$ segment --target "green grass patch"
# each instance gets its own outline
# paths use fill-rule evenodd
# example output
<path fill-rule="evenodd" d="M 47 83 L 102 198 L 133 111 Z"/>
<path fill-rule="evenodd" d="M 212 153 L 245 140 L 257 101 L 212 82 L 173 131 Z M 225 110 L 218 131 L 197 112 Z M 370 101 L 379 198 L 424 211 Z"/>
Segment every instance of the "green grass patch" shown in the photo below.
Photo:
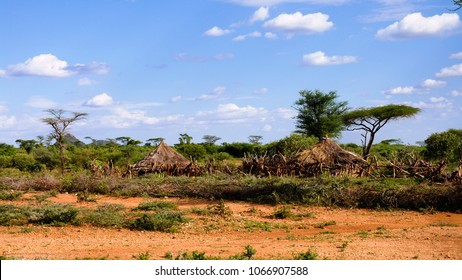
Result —
<path fill-rule="evenodd" d="M 139 230 L 154 231 L 167 232 L 172 233 L 177 232 L 181 224 L 187 221 L 187 220 L 180 212 L 176 211 L 167 211 L 153 214 L 149 214 L 145 213 L 140 217 L 133 221 L 130 225 L 131 229 Z"/>
<path fill-rule="evenodd" d="M 141 203 L 135 208 L 133 210 L 147 211 L 151 211 L 170 210 L 175 210 L 179 207 L 173 202 L 165 201 L 152 201 L 148 202 L 143 202 Z"/>

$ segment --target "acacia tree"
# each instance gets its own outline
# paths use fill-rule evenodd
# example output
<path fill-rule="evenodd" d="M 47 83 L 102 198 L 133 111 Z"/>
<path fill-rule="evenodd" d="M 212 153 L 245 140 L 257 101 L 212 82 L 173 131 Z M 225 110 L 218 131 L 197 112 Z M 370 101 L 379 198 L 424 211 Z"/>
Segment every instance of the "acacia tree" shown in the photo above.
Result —
<path fill-rule="evenodd" d="M 462 0 L 453 0 L 454 5 L 457 6 L 456 8 L 451 11 L 456 11 L 462 8 Z"/>
<path fill-rule="evenodd" d="M 262 138 L 263 140 L 263 136 L 256 135 L 252 135 L 248 137 L 249 143 L 257 145 L 260 145 L 261 143 Z"/>
<path fill-rule="evenodd" d="M 201 138 L 205 141 L 205 143 L 213 145 L 222 138 L 212 135 L 205 135 Z"/>
<path fill-rule="evenodd" d="M 343 115 L 343 120 L 347 130 L 352 131 L 361 130 L 365 132 L 361 134 L 363 138 L 362 143 L 363 156 L 366 160 L 369 155 L 370 150 L 374 141 L 376 133 L 391 120 L 395 120 L 399 119 L 412 117 L 421 111 L 420 109 L 405 105 L 395 105 L 391 104 L 391 105 L 369 108 L 364 108 L 355 110 L 348 112 Z"/>
<path fill-rule="evenodd" d="M 310 136 L 314 136 L 321 140 L 323 136 L 328 135 L 331 137 L 338 137 L 343 129 L 342 114 L 348 110 L 347 106 L 347 102 L 337 102 L 336 100 L 338 97 L 336 91 L 331 91 L 327 94 L 317 90 L 313 91 L 309 90 L 300 91 L 301 98 L 296 101 L 294 108 L 298 111 L 296 127 L 299 129 L 295 132 Z"/>
<path fill-rule="evenodd" d="M 52 117 L 44 118 L 43 117 L 42 122 L 50 125 L 53 129 L 53 131 L 50 135 L 51 138 L 55 140 L 60 152 L 61 174 L 64 174 L 65 166 L 65 159 L 64 155 L 65 147 L 65 137 L 68 132 L 67 131 L 69 127 L 73 122 L 84 119 L 88 114 L 79 112 L 70 112 L 71 116 L 67 117 L 65 116 L 67 112 L 61 109 L 49 109 L 45 111 L 52 115 Z"/>

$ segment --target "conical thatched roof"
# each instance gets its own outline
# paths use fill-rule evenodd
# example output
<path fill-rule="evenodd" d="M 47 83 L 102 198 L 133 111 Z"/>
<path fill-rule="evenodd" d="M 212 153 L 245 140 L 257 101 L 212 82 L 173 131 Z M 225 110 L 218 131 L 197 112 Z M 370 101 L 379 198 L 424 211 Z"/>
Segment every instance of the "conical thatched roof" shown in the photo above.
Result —
<path fill-rule="evenodd" d="M 133 166 L 133 170 L 139 173 L 159 172 L 168 171 L 174 169 L 180 169 L 184 168 L 190 164 L 191 162 L 182 155 L 170 147 L 162 141 L 158 146 L 158 147 L 151 152 L 144 158 Z"/>
<path fill-rule="evenodd" d="M 325 166 L 330 166 L 355 165 L 368 164 L 361 156 L 346 150 L 342 149 L 336 142 L 332 140 L 325 136 L 322 141 L 315 145 L 311 148 L 298 153 L 295 157 L 297 163 L 304 166 L 321 164 Z"/>

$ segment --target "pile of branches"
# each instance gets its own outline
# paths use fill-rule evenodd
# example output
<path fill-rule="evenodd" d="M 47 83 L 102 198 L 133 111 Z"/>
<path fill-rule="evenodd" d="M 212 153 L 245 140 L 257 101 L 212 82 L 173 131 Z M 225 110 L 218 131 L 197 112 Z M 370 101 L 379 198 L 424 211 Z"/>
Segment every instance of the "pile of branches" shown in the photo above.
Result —
<path fill-rule="evenodd" d="M 244 155 L 242 162 L 242 169 L 244 173 L 253 175 L 258 176 L 278 176 L 291 175 L 293 169 L 294 171 L 295 163 L 287 160 L 284 155 L 280 154 L 276 154 L 269 156 L 265 155 Z"/>

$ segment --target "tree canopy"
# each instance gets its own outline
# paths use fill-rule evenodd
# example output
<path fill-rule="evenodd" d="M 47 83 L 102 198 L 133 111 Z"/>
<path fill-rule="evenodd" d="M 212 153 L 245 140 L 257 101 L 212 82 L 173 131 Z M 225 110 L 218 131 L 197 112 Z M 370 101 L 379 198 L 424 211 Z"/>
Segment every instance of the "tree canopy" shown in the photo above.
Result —
<path fill-rule="evenodd" d="M 452 129 L 447 130 L 449 131 L 438 133 L 434 133 L 429 136 L 425 141 L 425 145 L 426 149 L 424 153 L 425 157 L 431 160 L 445 160 L 451 163 L 456 163 L 462 160 L 462 130 Z"/>
<path fill-rule="evenodd" d="M 348 110 L 347 106 L 347 102 L 339 102 L 335 100 L 338 98 L 336 91 L 331 91 L 328 93 L 324 93 L 318 90 L 304 90 L 300 92 L 300 98 L 295 103 L 294 107 L 298 112 L 296 119 L 297 120 L 296 124 L 297 132 L 309 136 L 314 136 L 320 139 L 324 136 L 327 135 L 331 137 L 339 137 L 344 127 L 341 116 Z"/>
<path fill-rule="evenodd" d="M 420 109 L 405 105 L 396 105 L 392 104 L 390 105 L 368 108 L 364 108 L 358 109 L 348 112 L 343 115 L 343 120 L 347 130 L 352 131 L 360 130 L 364 131 L 362 143 L 363 145 L 363 157 L 366 158 L 368 157 L 377 132 L 391 120 L 412 117 L 421 111 Z"/>
<path fill-rule="evenodd" d="M 73 122 L 84 119 L 88 114 L 79 112 L 70 112 L 71 116 L 66 117 L 67 111 L 60 109 L 49 109 L 45 111 L 52 115 L 52 117 L 44 118 L 43 117 L 42 122 L 48 124 L 53 128 L 53 132 L 49 136 L 56 141 L 56 145 L 59 147 L 61 164 L 61 172 L 64 173 L 65 159 L 64 155 L 66 135 L 69 127 Z"/>

